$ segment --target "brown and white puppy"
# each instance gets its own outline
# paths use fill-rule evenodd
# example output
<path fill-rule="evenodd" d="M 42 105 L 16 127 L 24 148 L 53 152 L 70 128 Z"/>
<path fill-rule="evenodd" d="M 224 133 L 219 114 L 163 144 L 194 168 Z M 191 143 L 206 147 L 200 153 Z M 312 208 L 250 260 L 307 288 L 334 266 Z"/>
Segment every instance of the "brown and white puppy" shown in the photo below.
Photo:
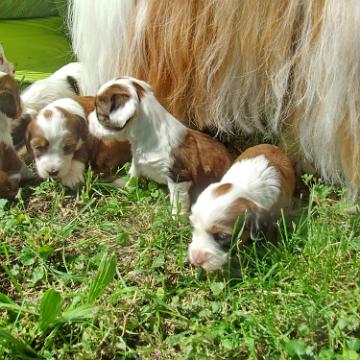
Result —
<path fill-rule="evenodd" d="M 1 174 L 0 181 L 0 196 L 10 198 L 14 197 L 19 186 L 20 180 L 32 177 L 31 173 L 23 162 L 18 157 L 14 149 L 11 134 L 11 125 L 15 118 L 21 117 L 22 109 L 19 92 L 19 88 L 14 78 L 10 75 L 6 73 L 0 72 L 0 170 Z"/>
<path fill-rule="evenodd" d="M 124 158 L 124 154 L 117 155 L 118 146 L 117 142 L 112 147 L 112 143 L 102 144 L 88 133 L 87 117 L 90 111 L 94 110 L 94 97 L 77 97 L 73 99 L 67 98 L 58 100 L 45 107 L 33 118 L 28 126 L 26 138 L 27 146 L 34 158 L 37 171 L 41 178 L 46 178 L 53 177 L 58 179 L 66 186 L 71 188 L 84 181 L 84 172 L 90 162 L 94 161 L 103 172 L 108 173 L 116 166 L 114 159 Z M 131 152 L 128 145 L 127 151 L 128 157 Z M 106 151 L 107 155 L 99 154 L 102 151 Z M 109 164 L 105 161 L 110 158 Z M 100 155 L 101 159 L 97 159 Z"/>
<path fill-rule="evenodd" d="M 277 147 L 272 145 L 263 144 L 249 148 L 238 157 L 219 183 L 212 184 L 201 193 L 197 201 L 193 206 L 190 220 L 193 228 L 192 241 L 189 247 L 189 256 L 192 264 L 203 267 L 207 271 L 212 271 L 218 269 L 226 262 L 228 253 L 234 233 L 241 230 L 245 221 L 245 226 L 242 235 L 242 241 L 246 241 L 249 237 L 254 238 L 256 232 L 268 226 L 272 226 L 275 221 L 279 218 L 281 210 L 288 211 L 292 205 L 292 199 L 295 186 L 295 173 L 291 162 L 284 152 Z M 237 229 L 233 228 L 237 225 Z"/>
<path fill-rule="evenodd" d="M 128 77 L 122 77 L 118 79 L 109 81 L 101 87 L 96 96 L 96 111 L 89 115 L 89 128 L 91 133 L 99 138 L 123 140 L 130 141 L 133 158 L 129 176 L 145 176 L 159 183 L 168 185 L 173 212 L 177 213 L 179 204 L 182 211 L 187 211 L 191 203 L 203 189 L 211 183 L 219 180 L 230 166 L 231 162 L 230 156 L 223 144 L 202 133 L 187 128 L 162 107 L 154 95 L 150 85 L 140 80 Z"/>

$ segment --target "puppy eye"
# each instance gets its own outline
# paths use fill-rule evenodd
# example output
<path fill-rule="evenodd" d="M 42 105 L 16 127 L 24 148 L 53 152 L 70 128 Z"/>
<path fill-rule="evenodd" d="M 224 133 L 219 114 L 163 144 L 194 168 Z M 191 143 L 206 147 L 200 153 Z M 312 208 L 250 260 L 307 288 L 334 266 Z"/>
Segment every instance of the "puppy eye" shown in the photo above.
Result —
<path fill-rule="evenodd" d="M 32 144 L 33 149 L 40 152 L 45 151 L 46 147 L 41 145 L 36 144 Z"/>
<path fill-rule="evenodd" d="M 219 232 L 214 234 L 213 235 L 214 239 L 220 246 L 225 247 L 225 248 L 230 247 L 231 241 L 231 235 L 230 235 L 226 233 Z"/>

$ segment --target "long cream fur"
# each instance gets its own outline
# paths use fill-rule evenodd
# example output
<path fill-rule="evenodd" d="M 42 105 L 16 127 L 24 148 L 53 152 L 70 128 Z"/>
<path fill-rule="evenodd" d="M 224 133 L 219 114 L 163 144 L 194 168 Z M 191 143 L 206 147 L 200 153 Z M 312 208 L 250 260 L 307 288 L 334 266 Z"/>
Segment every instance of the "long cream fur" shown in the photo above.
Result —
<path fill-rule="evenodd" d="M 103 0 L 72 0 L 70 17 L 74 50 L 85 67 L 84 85 L 87 93 L 94 94 L 102 83 L 121 74 L 142 78 L 150 83 L 161 102 L 173 115 L 198 128 L 207 128 L 233 135 L 235 139 L 241 139 L 238 134 L 259 132 L 264 135 L 275 134 L 281 138 L 284 146 L 296 156 L 314 164 L 323 177 L 330 182 L 346 182 L 355 195 L 360 184 L 359 102 L 360 88 L 360 45 L 356 35 L 360 29 L 360 2 L 356 0 L 285 0 L 229 0 L 225 1 L 209 0 L 128 0 L 122 1 L 108 0 L 105 7 Z"/>

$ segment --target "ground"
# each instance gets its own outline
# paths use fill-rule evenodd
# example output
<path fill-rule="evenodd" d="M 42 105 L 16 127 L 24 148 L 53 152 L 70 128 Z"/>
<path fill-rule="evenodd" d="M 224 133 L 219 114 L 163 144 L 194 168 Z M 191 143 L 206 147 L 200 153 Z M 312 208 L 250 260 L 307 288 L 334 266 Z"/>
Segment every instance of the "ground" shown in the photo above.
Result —
<path fill-rule="evenodd" d="M 167 190 L 151 182 L 136 181 L 125 191 L 95 178 L 89 170 L 85 186 L 74 191 L 70 191 L 52 181 L 31 185 L 21 191 L 13 204 L 0 199 L 0 359 L 7 359 L 233 359 L 360 359 L 360 294 L 359 290 L 360 268 L 360 214 L 349 215 L 340 199 L 341 191 L 330 188 L 308 177 L 304 180 L 309 192 L 300 209 L 278 223 L 279 240 L 274 243 L 260 241 L 239 249 L 234 246 L 232 261 L 219 272 L 208 274 L 189 265 L 186 248 L 191 238 L 191 229 L 185 216 L 172 218 Z"/>

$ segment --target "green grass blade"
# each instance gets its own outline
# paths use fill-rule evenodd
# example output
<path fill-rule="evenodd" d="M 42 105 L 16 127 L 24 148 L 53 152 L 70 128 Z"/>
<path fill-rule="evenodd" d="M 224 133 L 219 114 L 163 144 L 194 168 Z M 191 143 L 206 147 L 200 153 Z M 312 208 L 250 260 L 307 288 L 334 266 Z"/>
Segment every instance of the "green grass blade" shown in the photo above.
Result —
<path fill-rule="evenodd" d="M 26 359 L 36 359 L 40 358 L 36 352 L 36 351 L 32 349 L 29 345 L 24 342 L 19 340 L 13 336 L 10 332 L 3 328 L 0 328 L 0 342 L 1 342 L 13 353 L 11 354 L 15 356 L 15 358 Z"/>
<path fill-rule="evenodd" d="M 95 277 L 90 286 L 88 298 L 88 301 L 91 305 L 95 301 L 97 297 L 101 296 L 104 292 L 109 283 L 112 281 L 116 270 L 116 259 L 114 255 L 109 256 L 106 252 L 102 259 L 98 270 Z"/>
<path fill-rule="evenodd" d="M 40 306 L 40 330 L 45 331 L 49 326 L 49 325 L 55 322 L 61 310 L 62 305 L 63 301 L 59 293 L 52 289 L 48 289 L 44 294 L 41 301 Z"/>

